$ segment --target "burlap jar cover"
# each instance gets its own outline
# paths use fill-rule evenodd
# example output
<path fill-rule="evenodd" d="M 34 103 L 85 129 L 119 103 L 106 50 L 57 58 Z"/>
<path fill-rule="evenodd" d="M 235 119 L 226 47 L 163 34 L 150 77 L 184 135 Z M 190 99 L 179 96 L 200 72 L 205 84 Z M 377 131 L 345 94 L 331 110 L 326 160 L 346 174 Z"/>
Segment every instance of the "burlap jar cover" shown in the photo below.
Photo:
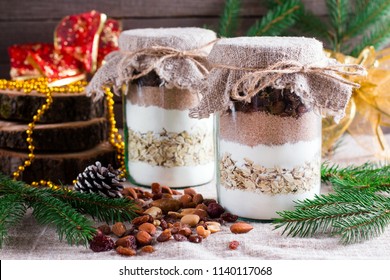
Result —
<path fill-rule="evenodd" d="M 199 87 L 204 81 L 208 74 L 208 63 L 206 58 L 216 40 L 216 34 L 209 30 L 198 28 L 161 28 L 159 29 L 141 29 L 129 30 L 122 33 L 119 39 L 120 51 L 114 53 L 107 57 L 107 62 L 97 73 L 86 90 L 91 93 L 96 93 L 97 98 L 103 95 L 102 85 L 112 86 L 117 94 L 126 84 L 124 105 L 127 165 L 131 181 L 143 185 L 149 185 L 155 181 L 173 187 L 193 186 L 206 183 L 212 179 L 214 167 L 213 122 L 212 118 L 201 120 L 195 120 L 189 117 L 189 109 L 199 104 Z"/>
<path fill-rule="evenodd" d="M 166 88 L 193 89 L 203 82 L 208 73 L 208 66 L 206 58 L 211 49 L 216 38 L 216 34 L 210 30 L 199 28 L 162 28 L 156 29 L 149 28 L 145 29 L 135 29 L 122 32 L 119 39 L 119 51 L 112 52 L 105 59 L 105 63 L 94 76 L 87 88 L 88 95 L 96 94 L 97 99 L 105 94 L 101 86 L 106 85 L 113 86 L 117 94 L 122 86 L 122 85 L 146 75 L 154 70 L 163 81 Z"/>
<path fill-rule="evenodd" d="M 363 69 L 355 65 L 341 65 L 325 57 L 321 43 L 314 39 L 285 37 L 242 38 L 222 39 L 216 43 L 208 58 L 212 68 L 203 89 L 204 95 L 199 106 L 191 110 L 191 117 L 202 118 L 216 112 L 221 112 L 219 119 L 218 180 L 217 184 L 219 201 L 227 210 L 245 218 L 260 219 L 272 219 L 277 217 L 276 212 L 293 208 L 294 200 L 310 198 L 319 193 L 320 185 L 321 141 L 321 115 L 332 115 L 336 118 L 342 117 L 354 84 L 344 79 L 340 74 L 363 75 Z"/>
<path fill-rule="evenodd" d="M 288 88 L 302 99 L 305 105 L 311 105 L 323 115 L 333 115 L 337 121 L 344 116 L 344 111 L 350 97 L 352 88 L 359 85 L 350 82 L 342 77 L 342 75 L 364 75 L 365 71 L 360 65 L 341 65 L 334 60 L 326 57 L 323 51 L 322 43 L 314 39 L 295 37 L 241 37 L 231 39 L 221 39 L 216 43 L 208 57 L 209 62 L 213 68 L 208 77 L 208 81 L 204 85 L 206 94 L 199 107 L 192 109 L 191 116 L 199 118 L 206 117 L 211 113 L 224 111 L 229 106 L 230 100 L 247 101 L 263 89 L 269 87 L 280 89 Z"/>

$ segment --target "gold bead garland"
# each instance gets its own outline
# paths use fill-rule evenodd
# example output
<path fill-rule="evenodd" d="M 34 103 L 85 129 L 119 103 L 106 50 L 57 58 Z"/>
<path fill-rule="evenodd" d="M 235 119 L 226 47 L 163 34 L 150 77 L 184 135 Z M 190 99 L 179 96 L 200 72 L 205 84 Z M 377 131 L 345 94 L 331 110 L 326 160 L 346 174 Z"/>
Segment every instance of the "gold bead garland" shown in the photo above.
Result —
<path fill-rule="evenodd" d="M 58 87 L 48 87 L 48 78 L 39 78 L 24 81 L 20 80 L 13 81 L 2 79 L 0 79 L 0 90 L 13 90 L 22 91 L 27 94 L 33 91 L 46 95 L 45 103 L 38 109 L 32 120 L 28 125 L 28 129 L 26 131 L 27 136 L 26 140 L 28 144 L 28 159 L 23 162 L 12 175 L 15 180 L 18 179 L 25 168 L 31 165 L 35 157 L 34 152 L 35 148 L 32 135 L 36 124 L 50 107 L 53 101 L 52 93 L 83 93 L 87 82 L 85 81 L 80 81 L 66 86 Z M 125 172 L 124 153 L 124 144 L 117 128 L 115 119 L 113 94 L 108 87 L 106 89 L 107 113 L 107 117 L 109 124 L 109 142 L 117 150 L 117 158 L 120 165 L 120 170 L 124 176 Z M 57 189 L 60 187 L 49 181 L 41 180 L 38 182 L 32 182 L 31 185 L 35 187 L 42 186 L 46 186 L 52 189 Z"/>
<path fill-rule="evenodd" d="M 114 109 L 114 95 L 111 91 L 110 88 L 106 87 L 105 92 L 107 103 L 107 109 L 108 111 L 107 116 L 109 123 L 109 141 L 112 146 L 116 149 L 117 153 L 117 159 L 120 167 L 119 168 L 122 177 L 125 177 L 126 172 L 125 163 L 125 145 L 121 135 L 116 127 L 116 123 Z"/>

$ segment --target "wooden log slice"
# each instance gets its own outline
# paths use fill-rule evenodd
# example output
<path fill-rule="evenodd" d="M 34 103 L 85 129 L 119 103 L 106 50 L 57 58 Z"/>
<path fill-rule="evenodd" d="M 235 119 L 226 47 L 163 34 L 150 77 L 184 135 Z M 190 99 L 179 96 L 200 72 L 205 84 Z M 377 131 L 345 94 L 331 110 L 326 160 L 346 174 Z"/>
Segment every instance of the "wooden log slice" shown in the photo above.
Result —
<path fill-rule="evenodd" d="M 44 113 L 39 122 L 42 123 L 55 123 L 87 120 L 103 116 L 105 112 L 104 100 L 102 99 L 99 101 L 95 102 L 84 93 L 53 93 L 53 102 L 48 110 Z M 18 91 L 2 90 L 0 93 L 0 119 L 22 122 L 31 122 L 33 117 L 36 112 L 46 101 L 46 96 L 43 94 L 35 92 L 25 93 Z"/>
<path fill-rule="evenodd" d="M 65 152 L 80 151 L 90 149 L 107 140 L 108 136 L 108 130 L 106 118 L 95 118 L 87 121 L 70 122 L 55 124 L 42 124 L 36 125 L 32 135 L 34 148 L 36 152 Z M 0 148 L 19 150 L 27 150 L 28 146 L 26 140 L 27 135 L 25 131 L 29 128 L 26 124 L 4 121 L 0 121 Z"/>
<path fill-rule="evenodd" d="M 61 154 L 36 154 L 36 157 L 30 166 L 25 169 L 20 178 L 22 180 L 28 183 L 40 180 L 50 180 L 58 184 L 71 184 L 78 174 L 84 170 L 89 165 L 99 161 L 106 166 L 109 164 L 115 164 L 116 157 L 116 153 L 112 146 L 107 142 L 105 142 L 91 149 L 82 152 Z M 0 172 L 5 174 L 11 176 L 14 171 L 28 158 L 27 153 L 17 152 L 9 150 L 0 149 Z"/>

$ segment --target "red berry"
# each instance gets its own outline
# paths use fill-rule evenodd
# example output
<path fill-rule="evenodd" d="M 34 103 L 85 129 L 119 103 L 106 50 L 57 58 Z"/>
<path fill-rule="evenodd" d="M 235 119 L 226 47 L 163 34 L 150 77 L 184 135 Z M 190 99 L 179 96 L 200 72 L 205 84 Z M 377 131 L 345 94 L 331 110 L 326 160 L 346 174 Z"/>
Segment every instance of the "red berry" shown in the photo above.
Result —
<path fill-rule="evenodd" d="M 114 247 L 114 242 L 110 237 L 103 234 L 99 231 L 98 232 L 90 242 L 90 249 L 95 252 L 100 252 L 112 250 Z"/>
<path fill-rule="evenodd" d="M 229 248 L 232 250 L 236 250 L 238 248 L 239 244 L 239 242 L 234 240 L 235 241 L 231 241 L 229 244 Z"/>

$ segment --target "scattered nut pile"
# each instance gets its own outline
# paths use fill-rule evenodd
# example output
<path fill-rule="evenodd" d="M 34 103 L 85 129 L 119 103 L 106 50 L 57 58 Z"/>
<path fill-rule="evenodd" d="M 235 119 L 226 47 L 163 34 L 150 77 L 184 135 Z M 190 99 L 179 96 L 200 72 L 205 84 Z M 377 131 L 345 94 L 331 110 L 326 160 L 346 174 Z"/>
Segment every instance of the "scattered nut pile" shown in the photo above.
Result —
<path fill-rule="evenodd" d="M 191 188 L 184 189 L 184 193 L 156 183 L 152 184 L 151 192 L 143 190 L 139 188 L 125 188 L 123 194 L 130 199 L 134 200 L 139 207 L 137 211 L 138 217 L 134 218 L 128 226 L 121 222 L 117 222 L 111 227 L 106 224 L 98 227 L 98 232 L 90 243 L 90 249 L 96 252 L 107 251 L 115 249 L 118 254 L 128 256 L 132 256 L 136 255 L 140 252 L 147 253 L 152 253 L 155 251 L 154 244 L 174 240 L 179 242 L 186 241 L 197 243 L 222 230 L 221 225 L 231 222 L 230 231 L 235 234 L 239 234 L 246 233 L 253 229 L 251 225 L 241 221 L 237 221 L 238 217 L 228 212 L 213 199 L 205 199 L 202 195 Z M 226 247 L 232 250 L 238 249 L 239 241 L 231 241 Z"/>

